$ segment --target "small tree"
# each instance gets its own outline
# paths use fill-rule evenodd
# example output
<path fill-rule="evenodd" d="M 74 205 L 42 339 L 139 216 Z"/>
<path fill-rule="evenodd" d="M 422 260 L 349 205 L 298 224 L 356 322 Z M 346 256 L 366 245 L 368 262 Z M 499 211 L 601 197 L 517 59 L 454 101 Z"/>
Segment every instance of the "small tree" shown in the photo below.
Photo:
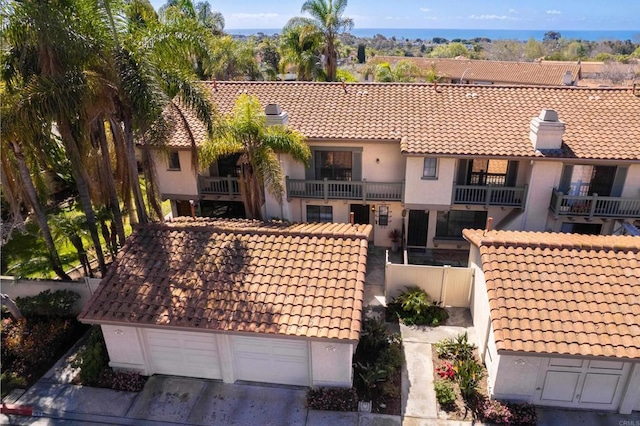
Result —
<path fill-rule="evenodd" d="M 278 153 L 290 154 L 294 160 L 306 164 L 309 160 L 311 153 L 303 135 L 297 131 L 279 126 L 267 127 L 265 115 L 257 97 L 243 94 L 237 98 L 233 113 L 229 116 L 221 119 L 212 137 L 207 140 L 200 151 L 199 164 L 207 166 L 222 156 L 241 153 L 238 163 L 240 167 L 239 186 L 247 217 L 261 219 L 262 215 L 261 208 L 264 202 L 264 191 L 265 187 L 280 203 L 284 192 L 282 171 L 279 164 Z"/>
<path fill-rule="evenodd" d="M 357 50 L 357 55 L 358 63 L 362 64 L 365 63 L 366 59 L 366 55 L 365 46 L 364 44 L 359 44 Z"/>

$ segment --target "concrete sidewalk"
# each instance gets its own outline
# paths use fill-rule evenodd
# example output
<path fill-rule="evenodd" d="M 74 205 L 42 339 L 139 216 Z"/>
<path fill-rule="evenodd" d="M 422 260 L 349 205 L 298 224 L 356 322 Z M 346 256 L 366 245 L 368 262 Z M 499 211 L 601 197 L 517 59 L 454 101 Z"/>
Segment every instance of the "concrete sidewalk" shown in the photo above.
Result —
<path fill-rule="evenodd" d="M 469 310 L 462 308 L 451 308 L 447 310 L 450 315 L 446 325 L 437 327 L 417 326 L 406 326 L 401 323 L 400 327 L 405 353 L 406 369 L 403 373 L 402 381 L 403 415 L 403 425 L 409 426 L 420 425 L 470 425 L 472 421 L 453 421 L 438 417 L 436 398 L 433 383 L 433 370 L 432 345 L 442 339 L 455 337 L 461 333 L 468 332 L 470 342 L 476 341 Z"/>

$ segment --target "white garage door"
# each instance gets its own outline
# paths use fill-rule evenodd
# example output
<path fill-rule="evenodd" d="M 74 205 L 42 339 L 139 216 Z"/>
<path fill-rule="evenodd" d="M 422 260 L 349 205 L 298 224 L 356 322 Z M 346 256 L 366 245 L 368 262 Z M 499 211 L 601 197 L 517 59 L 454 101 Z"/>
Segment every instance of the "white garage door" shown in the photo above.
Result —
<path fill-rule="evenodd" d="M 216 335 L 209 333 L 198 333 L 177 331 L 145 330 L 145 334 L 151 360 L 155 373 L 162 374 L 215 379 L 222 379 L 221 374 Z"/>
<path fill-rule="evenodd" d="M 624 362 L 592 360 L 569 358 L 553 358 L 549 359 L 542 377 L 543 383 L 539 387 L 540 393 L 539 404 L 581 408 L 611 410 L 617 409 L 626 383 L 630 364 Z"/>
<path fill-rule="evenodd" d="M 236 378 L 238 380 L 306 386 L 310 385 L 309 346 L 308 341 L 266 338 L 233 336 L 232 341 Z"/>

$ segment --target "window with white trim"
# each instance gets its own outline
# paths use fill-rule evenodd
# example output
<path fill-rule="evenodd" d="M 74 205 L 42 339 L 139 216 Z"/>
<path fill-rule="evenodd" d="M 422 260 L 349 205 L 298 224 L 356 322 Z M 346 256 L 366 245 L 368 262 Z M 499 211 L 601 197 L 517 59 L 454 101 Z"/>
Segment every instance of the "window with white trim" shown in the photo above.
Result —
<path fill-rule="evenodd" d="M 437 158 L 433 157 L 424 158 L 423 171 L 423 179 L 437 179 Z"/>
<path fill-rule="evenodd" d="M 171 170 L 179 170 L 181 169 L 180 165 L 179 152 L 174 150 L 175 151 L 170 151 L 168 155 L 168 169 Z"/>

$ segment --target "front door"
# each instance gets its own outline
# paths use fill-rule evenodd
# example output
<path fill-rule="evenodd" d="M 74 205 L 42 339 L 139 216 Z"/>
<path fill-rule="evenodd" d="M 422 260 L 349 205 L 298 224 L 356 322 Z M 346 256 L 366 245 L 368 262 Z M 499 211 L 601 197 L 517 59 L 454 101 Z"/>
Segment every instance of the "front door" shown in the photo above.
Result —
<path fill-rule="evenodd" d="M 354 214 L 354 224 L 370 224 L 370 205 L 352 204 L 350 206 L 350 212 Z"/>
<path fill-rule="evenodd" d="M 610 196 L 615 178 L 617 166 L 594 166 L 588 195 L 598 194 L 600 196 Z"/>
<path fill-rule="evenodd" d="M 407 239 L 407 246 L 412 247 L 425 247 L 427 240 L 428 218 L 428 211 L 420 210 L 410 210 L 409 215 Z"/>

